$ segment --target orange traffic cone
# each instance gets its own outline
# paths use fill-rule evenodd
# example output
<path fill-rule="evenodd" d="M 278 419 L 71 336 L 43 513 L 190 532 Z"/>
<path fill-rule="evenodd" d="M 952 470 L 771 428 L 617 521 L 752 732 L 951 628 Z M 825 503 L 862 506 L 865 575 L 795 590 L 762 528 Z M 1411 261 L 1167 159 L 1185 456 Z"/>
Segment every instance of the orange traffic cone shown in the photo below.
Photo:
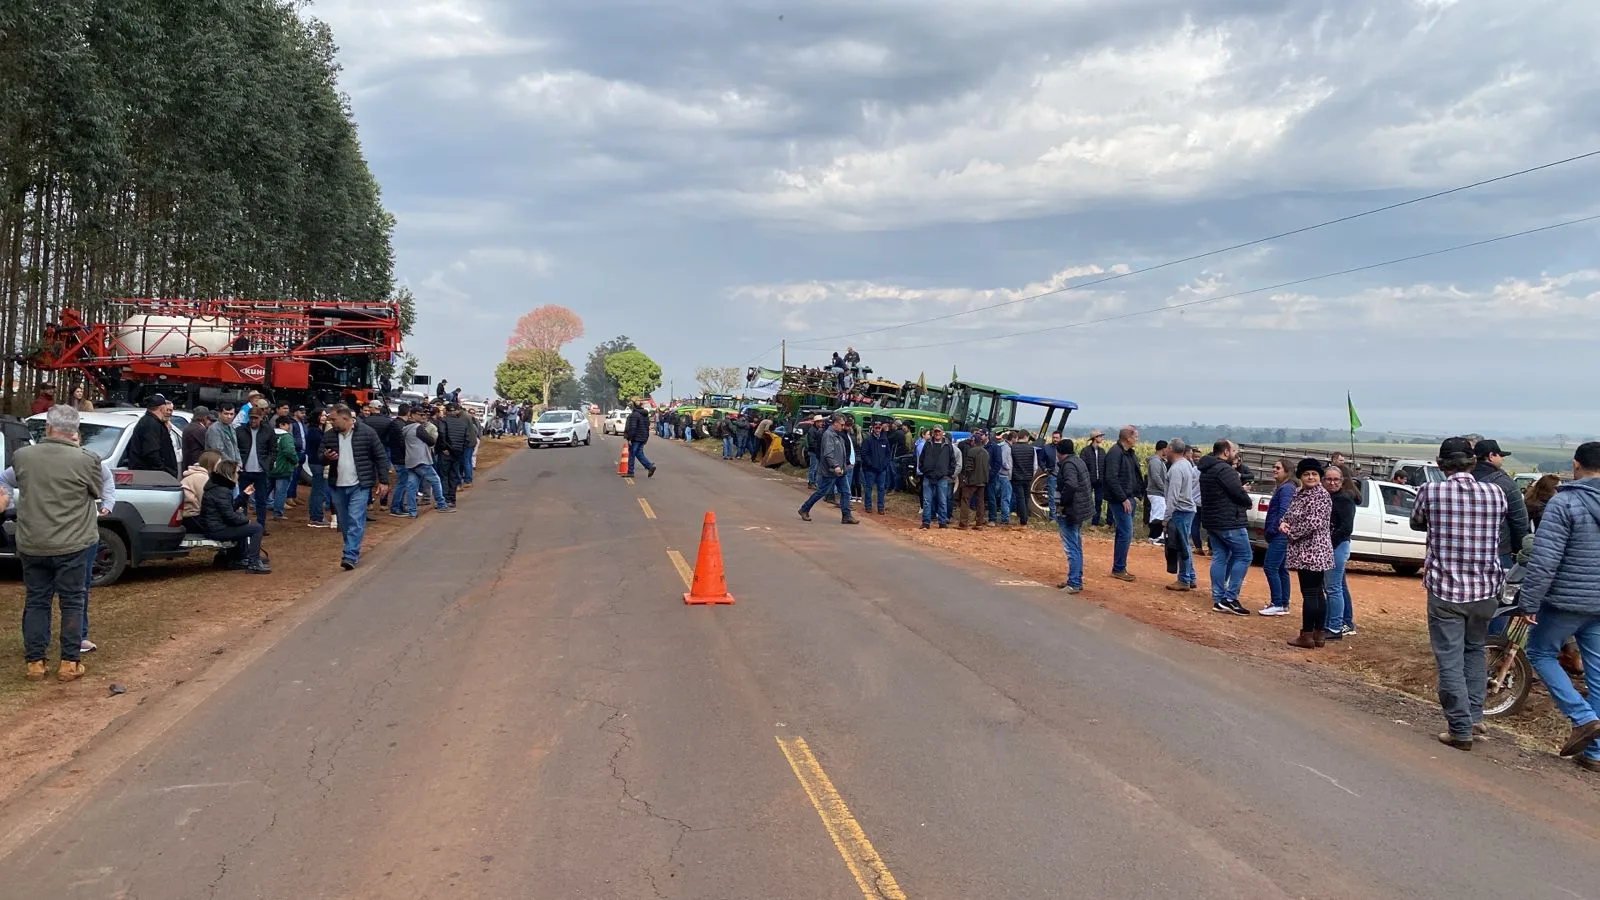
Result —
<path fill-rule="evenodd" d="M 626 477 L 629 473 L 628 469 L 629 457 L 628 445 L 625 441 L 622 446 L 617 469 L 617 475 Z"/>
<path fill-rule="evenodd" d="M 734 603 L 734 597 L 727 591 L 720 547 L 714 513 L 709 511 L 705 515 L 700 543 L 690 592 L 683 595 L 685 604 L 698 604 L 709 605 Z"/>

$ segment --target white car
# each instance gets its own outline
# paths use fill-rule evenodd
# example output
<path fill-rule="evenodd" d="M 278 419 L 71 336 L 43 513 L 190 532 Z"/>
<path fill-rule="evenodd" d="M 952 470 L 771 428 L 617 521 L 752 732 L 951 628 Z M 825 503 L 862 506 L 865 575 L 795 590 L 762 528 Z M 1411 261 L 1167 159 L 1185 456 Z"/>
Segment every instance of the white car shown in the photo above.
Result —
<path fill-rule="evenodd" d="M 629 413 L 626 409 L 611 410 L 606 416 L 603 425 L 603 433 L 621 436 L 624 430 Z"/>
<path fill-rule="evenodd" d="M 590 444 L 591 432 L 586 413 L 575 410 L 550 410 L 543 413 L 528 426 L 527 443 L 530 448 L 561 445 L 573 446 Z"/>

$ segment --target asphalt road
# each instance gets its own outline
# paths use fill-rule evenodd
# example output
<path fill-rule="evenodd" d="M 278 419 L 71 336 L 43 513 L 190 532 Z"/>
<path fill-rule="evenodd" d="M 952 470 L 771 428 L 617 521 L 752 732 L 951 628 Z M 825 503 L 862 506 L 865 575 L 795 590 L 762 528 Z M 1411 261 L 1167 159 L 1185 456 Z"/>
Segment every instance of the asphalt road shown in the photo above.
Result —
<path fill-rule="evenodd" d="M 1600 815 L 1592 793 L 1463 753 L 1230 659 L 981 566 L 935 558 L 870 524 L 844 529 L 829 506 L 801 524 L 794 486 L 676 447 L 650 446 L 661 474 L 629 483 L 614 475 L 615 439 L 587 448 L 521 453 L 483 478 L 455 517 L 435 517 L 399 553 L 373 560 L 260 656 L 215 679 L 159 728 L 128 728 L 103 740 L 5 815 L 0 835 L 0 897 L 133 898 L 858 898 L 1519 898 L 1599 898 Z M 684 607 L 676 550 L 692 564 L 705 510 L 716 511 L 735 606 Z"/>

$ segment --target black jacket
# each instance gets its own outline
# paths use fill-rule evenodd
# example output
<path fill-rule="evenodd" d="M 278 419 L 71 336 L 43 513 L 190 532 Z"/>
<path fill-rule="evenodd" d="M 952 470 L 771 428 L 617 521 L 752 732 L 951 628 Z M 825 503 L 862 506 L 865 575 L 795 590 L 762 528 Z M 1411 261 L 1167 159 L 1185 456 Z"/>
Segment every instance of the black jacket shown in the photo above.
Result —
<path fill-rule="evenodd" d="M 989 447 L 975 443 L 970 438 L 960 443 L 962 458 L 961 482 L 964 487 L 984 487 L 988 484 L 990 476 Z"/>
<path fill-rule="evenodd" d="M 1084 462 L 1090 478 L 1091 487 L 1098 488 L 1102 486 L 1106 467 L 1107 452 L 1104 448 L 1093 444 L 1087 444 L 1080 452 L 1080 457 Z"/>
<path fill-rule="evenodd" d="M 203 422 L 197 419 L 184 428 L 182 434 L 182 451 L 181 470 L 186 471 L 190 466 L 194 465 L 199 456 L 205 449 L 206 434 L 209 426 L 209 422 Z"/>
<path fill-rule="evenodd" d="M 439 430 L 439 439 L 435 451 L 445 450 L 453 457 L 459 459 L 464 457 L 467 449 L 469 435 L 466 421 L 453 415 L 447 415 L 434 421 Z"/>
<path fill-rule="evenodd" d="M 380 412 L 372 414 L 361 419 L 375 432 L 386 449 L 392 450 L 396 443 L 399 436 L 400 427 L 396 421 L 385 413 Z"/>
<path fill-rule="evenodd" d="M 196 518 L 201 532 L 207 534 L 217 533 L 227 528 L 243 526 L 249 523 L 249 519 L 238 507 L 249 500 L 248 494 L 240 494 L 237 500 L 234 496 L 235 483 L 214 472 L 209 478 L 202 492 L 199 512 Z"/>
<path fill-rule="evenodd" d="M 1137 456 L 1131 448 L 1124 448 L 1119 442 L 1111 447 L 1106 456 L 1106 467 L 1102 485 L 1105 498 L 1112 503 L 1119 504 L 1126 500 L 1136 499 L 1141 492 L 1141 478 Z"/>
<path fill-rule="evenodd" d="M 648 442 L 651 432 L 649 416 L 641 406 L 635 406 L 629 415 L 624 426 L 623 436 L 628 441 L 642 444 Z"/>
<path fill-rule="evenodd" d="M 385 449 L 379 440 L 375 431 L 358 419 L 353 426 L 352 447 L 359 486 L 371 489 L 386 478 L 389 460 Z M 323 436 L 324 453 L 331 451 L 336 454 L 341 446 L 338 432 L 332 429 Z M 331 489 L 337 483 L 337 459 L 333 461 L 318 461 L 326 466 L 325 476 Z"/>
<path fill-rule="evenodd" d="M 242 474 L 250 458 L 251 440 L 255 442 L 258 454 L 258 461 L 263 473 L 270 471 L 276 451 L 276 433 L 272 423 L 274 416 L 269 413 L 257 417 L 253 415 L 251 425 L 239 426 L 235 430 L 240 456 L 240 470 Z"/>
<path fill-rule="evenodd" d="M 150 471 L 164 471 L 176 477 L 180 476 L 177 454 L 173 446 L 168 425 L 151 413 L 147 413 L 136 422 L 123 461 L 124 466 L 128 469 Z"/>
<path fill-rule="evenodd" d="M 1335 548 L 1352 537 L 1356 511 L 1356 500 L 1343 490 L 1332 495 L 1331 521 L 1331 544 Z"/>
<path fill-rule="evenodd" d="M 924 445 L 919 461 L 919 468 L 925 477 L 935 479 L 949 479 L 955 476 L 955 459 L 954 448 L 948 441 L 936 443 L 929 439 Z"/>
<path fill-rule="evenodd" d="M 1201 495 L 1200 519 L 1207 532 L 1247 527 L 1247 511 L 1251 505 L 1251 500 L 1243 486 L 1238 473 L 1231 464 L 1214 455 L 1206 455 L 1198 464 Z"/>
<path fill-rule="evenodd" d="M 1471 474 L 1477 481 L 1498 486 L 1506 496 L 1507 508 L 1501 527 L 1500 554 L 1509 554 L 1519 551 L 1525 538 L 1530 532 L 1529 518 L 1524 497 L 1509 473 L 1486 462 L 1480 462 Z"/>
<path fill-rule="evenodd" d="M 1030 443 L 1012 443 L 1009 448 L 1012 458 L 1012 481 L 1031 485 L 1035 472 L 1036 451 L 1034 446 Z"/>

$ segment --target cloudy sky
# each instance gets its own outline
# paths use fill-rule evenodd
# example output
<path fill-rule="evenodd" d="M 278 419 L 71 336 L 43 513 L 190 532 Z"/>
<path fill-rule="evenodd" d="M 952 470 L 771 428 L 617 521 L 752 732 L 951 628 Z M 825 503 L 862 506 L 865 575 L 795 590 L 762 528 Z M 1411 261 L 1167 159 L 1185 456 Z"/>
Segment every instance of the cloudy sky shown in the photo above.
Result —
<path fill-rule="evenodd" d="M 410 342 L 425 371 L 484 394 L 513 320 L 541 302 L 563 303 L 582 315 L 588 332 L 567 354 L 579 366 L 593 343 L 627 333 L 688 393 L 696 365 L 775 365 L 784 338 L 790 362 L 818 363 L 849 342 L 880 375 L 940 382 L 954 366 L 963 377 L 1078 401 L 1086 421 L 1192 421 L 1338 428 L 1349 389 L 1369 429 L 1600 434 L 1592 357 L 1600 334 L 1600 223 L 1585 223 L 1445 255 L 1267 291 L 1273 285 L 1600 214 L 1600 156 L 1370 218 L 1034 300 L 1039 295 L 1600 148 L 1600 4 L 1552 0 L 484 0 L 320 0 L 307 11 L 333 25 L 366 152 L 397 217 L 398 273 L 421 301 L 420 331 Z"/>

